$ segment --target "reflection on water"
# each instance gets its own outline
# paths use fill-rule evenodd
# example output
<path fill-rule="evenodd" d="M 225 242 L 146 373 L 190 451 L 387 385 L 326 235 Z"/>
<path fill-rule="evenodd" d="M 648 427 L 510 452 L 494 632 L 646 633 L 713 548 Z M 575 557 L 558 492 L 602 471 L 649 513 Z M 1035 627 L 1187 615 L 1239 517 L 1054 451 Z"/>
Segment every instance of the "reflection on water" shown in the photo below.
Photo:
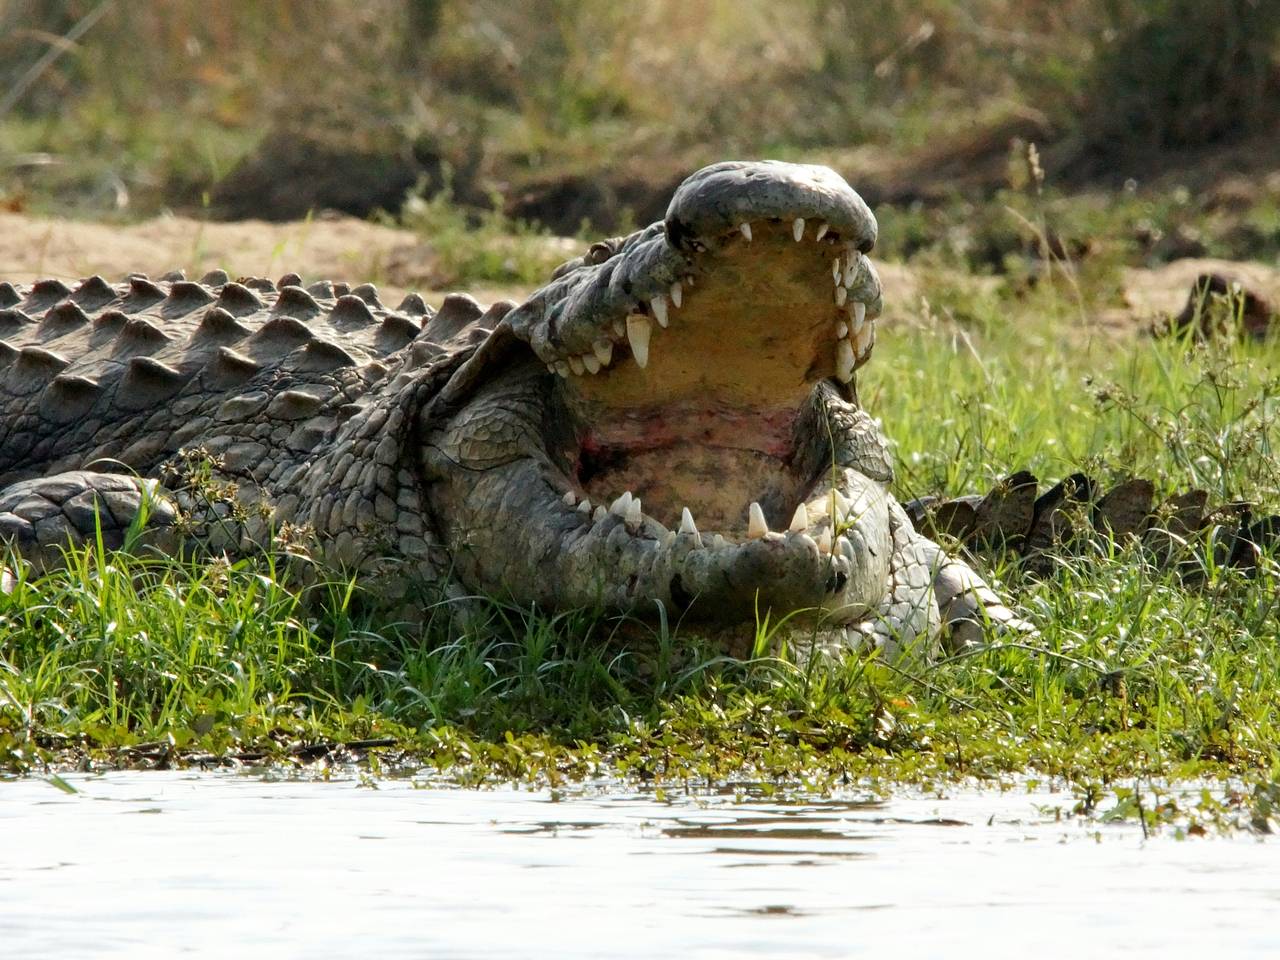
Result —
<path fill-rule="evenodd" d="M 1280 872 L 1275 846 L 1247 837 L 1144 841 L 1137 826 L 1086 827 L 1041 811 L 1072 804 L 1066 794 L 960 792 L 938 797 L 743 800 L 727 794 L 666 799 L 601 787 L 557 791 L 418 789 L 408 782 L 267 781 L 244 776 L 157 772 L 68 777 L 79 792 L 69 796 L 40 781 L 0 782 L 0 956 L 7 957 L 651 957 L 661 952 L 680 957 L 1228 957 L 1280 955 Z"/>

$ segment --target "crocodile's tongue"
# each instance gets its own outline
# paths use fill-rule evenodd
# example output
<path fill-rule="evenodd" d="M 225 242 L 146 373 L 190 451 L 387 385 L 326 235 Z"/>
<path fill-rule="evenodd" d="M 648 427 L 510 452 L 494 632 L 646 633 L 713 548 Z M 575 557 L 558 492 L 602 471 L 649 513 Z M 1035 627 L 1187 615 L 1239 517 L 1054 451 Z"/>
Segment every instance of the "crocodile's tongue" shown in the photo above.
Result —
<path fill-rule="evenodd" d="M 627 490 L 643 498 L 644 512 L 675 528 L 687 506 L 701 527 L 736 537 L 748 528 L 748 504 L 759 502 L 772 528 L 785 527 L 813 478 L 796 474 L 794 426 L 816 383 L 837 373 L 840 327 L 847 331 L 848 311 L 835 301 L 832 262 L 842 254 L 829 243 L 795 241 L 792 223 L 761 221 L 751 225 L 751 241 L 744 234 L 702 259 L 692 285 L 681 289 L 679 306 L 669 302 L 665 328 L 658 317 L 633 317 L 631 323 L 647 326 L 647 351 L 631 336 L 632 360 L 614 364 L 594 376 L 573 376 L 560 382 L 567 403 L 579 422 L 578 482 L 595 502 L 608 503 Z"/>

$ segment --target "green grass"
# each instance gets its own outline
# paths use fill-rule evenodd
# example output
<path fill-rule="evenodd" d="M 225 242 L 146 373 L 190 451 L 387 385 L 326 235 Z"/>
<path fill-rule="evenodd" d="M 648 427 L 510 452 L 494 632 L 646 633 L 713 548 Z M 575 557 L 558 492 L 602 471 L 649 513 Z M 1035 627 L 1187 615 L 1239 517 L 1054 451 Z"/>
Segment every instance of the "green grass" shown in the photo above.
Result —
<path fill-rule="evenodd" d="M 202 209 L 212 186 L 254 148 L 260 136 L 252 131 L 230 128 L 207 121 L 177 124 L 169 117 L 145 113 L 139 115 L 122 113 L 108 104 L 94 100 L 53 119 L 8 118 L 0 122 L 0 181 L 0 201 L 39 215 L 134 219 L 176 206 L 195 212 Z"/>
<path fill-rule="evenodd" d="M 395 743 L 383 760 L 435 766 L 469 783 L 495 778 L 560 780 L 605 771 L 665 785 L 742 778 L 821 790 L 856 781 L 932 783 L 959 778 L 998 780 L 1020 773 L 1065 779 L 1089 802 L 1113 793 L 1120 811 L 1136 781 L 1201 778 L 1232 783 L 1224 798 L 1207 797 L 1190 817 L 1268 825 L 1280 769 L 1280 641 L 1277 563 L 1266 557 L 1255 577 L 1206 564 L 1204 582 L 1191 588 L 1135 550 L 1102 541 L 1041 574 L 1004 559 L 984 566 L 1041 631 L 1034 640 L 1004 641 L 931 664 L 897 665 L 863 657 L 803 664 L 776 657 L 734 661 L 676 625 L 615 621 L 586 611 L 549 616 L 492 601 L 462 630 L 444 606 L 424 609 L 424 640 L 358 614 L 358 586 L 330 585 L 302 598 L 260 563 L 198 565 L 81 550 L 65 570 L 21 580 L 0 608 L 0 770 L 29 773 L 78 763 L 130 765 L 235 757 L 292 763 L 354 740 Z M 1105 481 L 1142 473 L 1167 491 L 1203 485 L 1219 500 L 1244 496 L 1277 510 L 1276 344 L 1195 345 L 1141 340 L 1116 345 L 1080 327 L 1073 298 L 1047 280 L 1030 299 L 978 303 L 969 327 L 885 330 L 861 393 L 898 443 L 901 496 L 978 489 L 1019 467 L 1052 479 L 1084 465 Z M 1133 815 L 1186 818 L 1177 804 Z"/>
<path fill-rule="evenodd" d="M 885 422 L 902 458 L 902 492 L 955 491 L 977 486 L 1023 467 L 1045 476 L 1061 476 L 1083 466 L 1098 465 L 1104 473 L 1148 476 L 1168 490 L 1202 485 L 1219 498 L 1238 496 L 1274 501 L 1277 482 L 1277 385 L 1275 343 L 1200 344 L 1143 337 L 1124 338 L 1089 326 L 1090 304 L 1077 305 L 1073 288 L 1056 277 L 1027 292 L 1002 296 L 929 289 L 932 304 L 964 303 L 962 323 L 951 309 L 930 309 L 917 326 L 888 327 L 859 387 L 864 404 Z"/>
<path fill-rule="evenodd" d="M 420 188 L 407 199 L 400 217 L 402 225 L 419 233 L 428 240 L 436 259 L 434 266 L 436 286 L 448 288 L 483 283 L 540 285 L 559 264 L 579 254 L 586 243 L 567 243 L 540 228 L 506 216 L 501 210 L 501 199 L 495 196 L 489 209 L 469 210 L 455 203 L 451 188 L 447 185 L 433 195 Z"/>
<path fill-rule="evenodd" d="M 1156 266 L 1187 256 L 1272 261 L 1280 252 L 1280 191 L 1262 187 L 1235 209 L 1227 208 L 1217 191 L 1171 186 L 1130 191 L 1087 190 L 1068 193 L 1051 187 L 1041 195 L 1023 185 L 1020 189 L 1003 189 L 982 203 L 959 198 L 930 205 L 880 205 L 875 212 L 880 223 L 879 256 L 1008 277 L 1011 283 L 1025 282 L 1045 258 L 1041 243 L 1022 222 L 1051 222 L 1053 251 L 1060 257 L 1064 252 L 1084 269 L 1102 272 L 1121 264 L 1137 267 Z"/>

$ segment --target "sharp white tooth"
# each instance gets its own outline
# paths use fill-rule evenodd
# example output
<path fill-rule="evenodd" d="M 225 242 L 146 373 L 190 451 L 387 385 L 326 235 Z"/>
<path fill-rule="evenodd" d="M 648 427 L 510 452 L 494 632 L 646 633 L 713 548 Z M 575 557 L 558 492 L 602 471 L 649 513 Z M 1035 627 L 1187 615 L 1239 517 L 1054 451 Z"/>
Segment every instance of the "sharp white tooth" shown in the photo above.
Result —
<path fill-rule="evenodd" d="M 660 295 L 650 300 L 650 306 L 654 316 L 658 323 L 662 328 L 667 328 L 669 320 L 668 319 L 667 304 L 665 296 Z"/>
<path fill-rule="evenodd" d="M 835 520 L 841 523 L 846 521 L 853 507 L 853 500 L 845 496 L 839 488 L 833 488 L 832 492 L 833 512 Z"/>
<path fill-rule="evenodd" d="M 865 323 L 866 309 L 866 304 L 856 300 L 853 306 L 854 329 L 855 333 L 861 331 Z"/>
<path fill-rule="evenodd" d="M 612 325 L 613 330 L 616 336 L 620 338 L 626 335 L 626 326 L 624 320 L 615 320 Z"/>
<path fill-rule="evenodd" d="M 832 534 L 830 528 L 825 528 L 817 535 L 816 540 L 819 551 L 824 554 L 828 554 L 831 552 L 832 540 Z"/>
<path fill-rule="evenodd" d="M 672 302 L 676 308 L 682 307 L 683 293 L 683 288 L 681 282 L 677 280 L 670 287 L 670 297 Z"/>
<path fill-rule="evenodd" d="M 572 507 L 576 504 L 577 500 L 576 494 L 571 489 L 563 495 L 562 500 L 565 504 Z"/>
<path fill-rule="evenodd" d="M 788 530 L 793 533 L 800 533 L 807 529 L 809 522 L 808 512 L 805 503 L 801 502 L 797 507 Z"/>
<path fill-rule="evenodd" d="M 741 232 L 748 242 L 752 240 L 752 232 L 750 224 L 745 221 L 738 226 Z"/>
<path fill-rule="evenodd" d="M 805 222 L 803 218 L 796 218 L 793 222 L 793 235 L 796 242 L 800 242 L 802 240 L 804 232 Z"/>
<path fill-rule="evenodd" d="M 579 512 L 589 516 L 592 512 L 592 506 L 590 500 L 585 497 L 578 505 L 577 509 Z"/>
<path fill-rule="evenodd" d="M 609 512 L 620 517 L 625 517 L 633 499 L 633 495 L 630 491 L 626 491 L 615 500 L 609 507 Z"/>
<path fill-rule="evenodd" d="M 845 322 L 841 321 L 837 323 L 836 330 L 837 339 L 843 339 L 847 337 L 849 333 L 849 325 Z"/>
<path fill-rule="evenodd" d="M 847 339 L 842 339 L 837 342 L 836 351 L 836 377 L 843 382 L 847 383 L 852 379 L 855 363 L 855 359 L 853 347 Z"/>
<path fill-rule="evenodd" d="M 559 360 L 555 362 L 555 369 L 557 374 L 566 379 L 570 374 L 571 370 L 569 364 L 563 360 Z"/>
<path fill-rule="evenodd" d="M 870 350 L 874 344 L 875 340 L 875 323 L 868 323 L 856 336 L 854 346 L 859 357 L 865 356 Z"/>
<path fill-rule="evenodd" d="M 848 292 L 844 286 L 837 286 L 835 290 L 835 301 L 838 306 L 843 306 L 847 300 Z"/>
<path fill-rule="evenodd" d="M 593 375 L 598 374 L 601 368 L 601 363 L 594 354 L 583 354 L 581 360 L 588 373 Z"/>
<path fill-rule="evenodd" d="M 712 543 L 713 548 L 718 549 L 723 549 L 727 546 L 727 542 L 722 534 L 713 534 Z"/>
<path fill-rule="evenodd" d="M 844 286 L 851 287 L 855 284 L 861 261 L 861 253 L 855 250 L 850 255 L 844 275 Z"/>
<path fill-rule="evenodd" d="M 641 523 L 643 519 L 642 504 L 640 498 L 633 498 L 628 505 L 625 516 L 625 522 L 630 525 L 637 526 Z"/>
<path fill-rule="evenodd" d="M 593 512 L 592 517 L 593 522 L 598 523 L 604 519 L 608 515 L 608 511 L 604 505 L 598 505 Z"/>
<path fill-rule="evenodd" d="M 757 502 L 752 502 L 749 507 L 749 517 L 747 535 L 749 539 L 759 539 L 764 537 L 769 531 L 762 509 Z"/>
<path fill-rule="evenodd" d="M 595 356 L 598 360 L 601 366 L 607 366 L 612 362 L 613 345 L 612 341 L 602 338 L 594 341 L 592 347 Z"/>
<path fill-rule="evenodd" d="M 820 242 L 829 230 L 829 224 L 822 222 L 817 229 L 815 239 Z"/>
<path fill-rule="evenodd" d="M 841 280 L 841 262 L 839 258 L 835 258 L 832 263 L 832 268 L 833 282 L 837 285 L 839 285 Z"/>
<path fill-rule="evenodd" d="M 573 374 L 581 376 L 585 373 L 585 368 L 581 357 L 577 356 L 570 356 L 567 361 Z"/>
<path fill-rule="evenodd" d="M 683 534 L 698 534 L 695 522 L 690 510 L 686 506 L 682 511 L 679 532 Z"/>
<path fill-rule="evenodd" d="M 636 363 L 642 368 L 646 367 L 649 359 L 649 344 L 652 326 L 648 318 L 643 316 L 629 316 L 626 321 L 626 334 Z"/>
<path fill-rule="evenodd" d="M 669 549 L 674 544 L 678 535 L 673 531 L 667 530 L 663 535 L 663 546 Z"/>
<path fill-rule="evenodd" d="M 692 515 L 688 508 L 682 508 L 681 520 L 679 530 L 680 535 L 692 537 L 695 548 L 701 548 L 703 545 L 703 540 L 697 529 Z"/>
<path fill-rule="evenodd" d="M 545 364 L 549 373 L 556 374 L 556 367 L 554 362 Z"/>

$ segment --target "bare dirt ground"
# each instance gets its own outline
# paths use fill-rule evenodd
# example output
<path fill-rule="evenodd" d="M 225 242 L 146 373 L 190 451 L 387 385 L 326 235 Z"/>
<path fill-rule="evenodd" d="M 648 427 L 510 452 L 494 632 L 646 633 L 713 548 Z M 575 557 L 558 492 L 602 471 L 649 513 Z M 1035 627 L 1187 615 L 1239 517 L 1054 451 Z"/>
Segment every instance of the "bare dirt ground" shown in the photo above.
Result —
<path fill-rule="evenodd" d="M 99 274 L 113 281 L 133 272 L 155 276 L 180 268 L 193 278 L 219 267 L 234 276 L 264 276 L 273 278 L 295 271 L 309 280 L 320 278 L 377 282 L 392 299 L 409 289 L 428 286 L 434 257 L 430 246 L 415 234 L 347 217 L 327 217 L 289 223 L 270 223 L 262 221 L 207 222 L 181 217 L 164 217 L 128 225 L 36 218 L 18 214 L 0 214 L 0 277 L 24 283 L 44 276 L 67 280 Z"/>
<path fill-rule="evenodd" d="M 1217 273 L 1238 280 L 1242 285 L 1265 298 L 1273 304 L 1280 304 L 1280 268 L 1257 262 L 1224 260 L 1208 258 L 1188 258 L 1177 260 L 1155 269 L 1126 269 L 1124 283 L 1126 306 L 1138 317 L 1150 316 L 1162 313 L 1177 313 L 1184 306 L 1193 283 L 1200 274 Z"/>
<path fill-rule="evenodd" d="M 347 217 L 325 215 L 306 221 L 271 223 L 263 221 L 209 222 L 170 216 L 127 225 L 40 218 L 0 212 L 0 279 L 23 282 L 49 276 L 69 281 L 97 274 L 114 281 L 134 272 L 155 276 L 180 268 L 193 278 L 218 267 L 235 276 L 276 276 L 295 271 L 309 281 L 320 278 L 377 283 L 386 298 L 394 301 L 411 289 L 442 296 L 432 278 L 438 274 L 435 253 L 428 239 L 412 232 Z M 1152 317 L 1181 310 L 1195 277 L 1206 272 L 1229 274 L 1274 303 L 1280 303 L 1280 269 L 1260 263 L 1185 258 L 1155 269 L 1126 269 L 1123 308 L 1101 317 L 1106 327 L 1137 329 Z M 915 313 L 926 283 L 908 264 L 879 263 L 889 313 Z M 484 304 L 504 297 L 521 299 L 529 287 L 487 285 L 466 290 Z M 574 242 L 550 238 L 571 256 Z"/>

